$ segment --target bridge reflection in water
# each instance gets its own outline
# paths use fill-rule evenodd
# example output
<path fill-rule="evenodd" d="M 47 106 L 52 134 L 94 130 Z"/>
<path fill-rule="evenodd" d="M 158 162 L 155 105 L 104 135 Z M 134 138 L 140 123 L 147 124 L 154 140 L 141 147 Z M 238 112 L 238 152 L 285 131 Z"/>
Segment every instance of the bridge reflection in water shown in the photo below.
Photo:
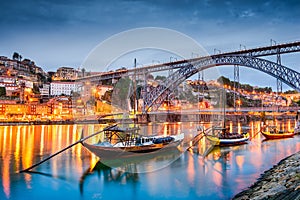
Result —
<path fill-rule="evenodd" d="M 96 124 L 92 125 L 61 125 L 19 126 L 0 126 L 0 172 L 2 188 L 0 192 L 0 199 L 40 199 L 51 199 L 64 196 L 75 199 L 89 199 L 97 197 L 115 199 L 125 196 L 129 198 L 155 197 L 178 198 L 210 198 L 215 199 L 232 197 L 236 193 L 251 184 L 260 174 L 283 158 L 300 150 L 300 140 L 299 135 L 289 139 L 262 142 L 263 137 L 257 133 L 260 128 L 260 122 L 251 122 L 246 126 L 253 139 L 246 145 L 221 148 L 216 148 L 203 159 L 204 145 L 200 142 L 197 151 L 184 152 L 178 159 L 174 159 L 170 165 L 155 166 L 153 163 L 131 164 L 119 169 L 99 168 L 98 158 L 91 154 L 80 145 L 76 146 L 34 169 L 35 172 L 39 172 L 42 174 L 30 173 L 16 173 L 20 170 L 30 166 L 53 153 L 78 140 L 84 128 L 86 136 L 102 129 L 103 125 Z M 183 132 L 188 136 L 196 134 L 196 123 L 190 122 L 167 123 L 143 125 L 140 130 L 146 134 L 175 134 Z M 293 120 L 275 121 L 277 125 L 287 129 L 293 128 L 294 124 Z M 229 128 L 241 131 L 245 126 L 239 123 L 235 125 L 231 123 Z M 96 142 L 102 136 L 98 136 L 87 142 Z M 155 162 L 166 162 L 163 157 Z M 145 172 L 152 171 L 148 173 L 138 173 L 141 169 Z"/>

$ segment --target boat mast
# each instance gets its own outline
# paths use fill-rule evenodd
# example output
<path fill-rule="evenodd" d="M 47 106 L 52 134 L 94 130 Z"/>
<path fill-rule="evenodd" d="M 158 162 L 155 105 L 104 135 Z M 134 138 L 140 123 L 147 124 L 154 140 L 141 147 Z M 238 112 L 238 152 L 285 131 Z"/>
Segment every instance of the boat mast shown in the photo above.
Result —
<path fill-rule="evenodd" d="M 226 110 L 225 111 L 226 107 L 225 109 L 226 103 L 226 93 L 224 87 L 222 91 L 224 92 L 222 92 L 223 104 L 223 128 L 226 128 L 225 118 L 225 114 Z"/>
<path fill-rule="evenodd" d="M 225 114 L 226 110 L 226 92 L 224 87 L 222 91 L 223 105 L 223 133 L 225 137 L 227 136 L 226 129 L 226 117 L 225 119 L 226 113 Z"/>
<path fill-rule="evenodd" d="M 133 84 L 134 82 L 133 87 L 134 87 L 133 90 L 134 94 L 133 92 L 133 98 L 134 96 L 133 101 L 134 101 L 133 104 L 134 102 L 133 106 L 134 116 L 135 118 L 137 108 L 135 107 L 137 107 L 136 102 L 136 95 L 137 97 L 136 90 L 136 66 L 137 62 L 136 61 L 136 57 L 134 60 L 134 71 Z"/>

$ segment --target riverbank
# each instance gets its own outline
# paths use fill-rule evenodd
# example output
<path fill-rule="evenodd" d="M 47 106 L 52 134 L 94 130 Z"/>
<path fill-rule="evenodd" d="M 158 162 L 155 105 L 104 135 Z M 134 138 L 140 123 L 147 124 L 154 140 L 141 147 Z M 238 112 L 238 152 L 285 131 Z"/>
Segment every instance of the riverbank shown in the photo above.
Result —
<path fill-rule="evenodd" d="M 70 119 L 64 120 L 42 120 L 44 121 L 38 120 L 27 121 L 25 120 L 18 120 L 4 121 L 0 121 L 0 126 L 10 126 L 37 125 L 63 125 L 82 124 L 96 124 L 115 123 L 116 121 L 117 120 L 110 118 L 106 118 L 102 119 L 100 118 L 98 119 L 84 119 L 68 120 Z"/>
<path fill-rule="evenodd" d="M 241 192 L 233 197 L 234 200 L 259 199 L 287 200 L 294 199 L 300 199 L 300 152 L 297 153 L 282 160 L 276 165 L 275 165 L 270 169 L 264 172 L 258 180 L 251 186 L 247 189 Z"/>

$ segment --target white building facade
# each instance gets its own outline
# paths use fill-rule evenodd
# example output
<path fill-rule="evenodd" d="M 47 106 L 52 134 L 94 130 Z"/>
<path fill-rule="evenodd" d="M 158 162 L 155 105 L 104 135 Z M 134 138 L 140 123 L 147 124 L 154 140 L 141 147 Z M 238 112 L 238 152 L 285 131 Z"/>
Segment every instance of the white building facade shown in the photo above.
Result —
<path fill-rule="evenodd" d="M 51 82 L 50 85 L 50 94 L 53 96 L 63 95 L 62 94 L 70 96 L 72 94 L 72 90 L 74 92 L 80 92 L 81 88 L 82 88 L 82 84 L 79 82 Z"/>

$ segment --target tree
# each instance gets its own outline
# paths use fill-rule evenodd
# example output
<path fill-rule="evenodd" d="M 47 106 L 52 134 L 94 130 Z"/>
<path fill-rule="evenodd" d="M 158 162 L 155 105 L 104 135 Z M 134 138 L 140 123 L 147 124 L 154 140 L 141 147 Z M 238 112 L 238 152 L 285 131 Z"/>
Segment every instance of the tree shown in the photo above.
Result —
<path fill-rule="evenodd" d="M 166 78 L 165 76 L 161 76 L 159 75 L 155 77 L 155 80 L 159 80 L 163 81 L 167 79 Z"/>
<path fill-rule="evenodd" d="M 111 101 L 113 90 L 109 90 L 105 92 L 102 98 L 102 100 L 104 100 L 110 103 L 111 103 Z"/>
<path fill-rule="evenodd" d="M 230 79 L 227 78 L 223 76 L 222 76 L 218 78 L 217 81 L 218 82 L 221 84 L 226 85 L 231 85 L 231 83 Z"/>
<path fill-rule="evenodd" d="M 82 75 L 83 78 L 85 76 L 85 72 L 86 72 L 85 68 L 83 68 L 81 69 Z"/>
<path fill-rule="evenodd" d="M 0 87 L 0 96 L 6 96 L 6 88 L 4 87 Z"/>
<path fill-rule="evenodd" d="M 39 88 L 37 84 L 35 84 L 34 83 L 33 88 L 32 90 L 34 94 L 40 94 Z"/>
<path fill-rule="evenodd" d="M 131 84 L 132 86 L 132 81 L 127 77 L 123 78 L 121 78 L 117 83 L 114 88 L 114 92 L 112 96 L 112 101 L 114 104 L 115 105 L 121 108 L 126 109 L 128 105 L 127 103 L 127 99 L 129 99 L 131 95 L 130 93 L 129 95 L 130 89 Z"/>
<path fill-rule="evenodd" d="M 18 54 L 20 53 L 14 52 L 12 58 L 14 60 L 19 60 L 20 55 Z"/>
<path fill-rule="evenodd" d="M 148 74 L 147 77 L 147 79 L 153 80 L 154 78 L 155 77 L 151 74 Z"/>
<path fill-rule="evenodd" d="M 299 93 L 295 90 L 288 90 L 283 93 L 285 94 L 295 94 Z"/>

